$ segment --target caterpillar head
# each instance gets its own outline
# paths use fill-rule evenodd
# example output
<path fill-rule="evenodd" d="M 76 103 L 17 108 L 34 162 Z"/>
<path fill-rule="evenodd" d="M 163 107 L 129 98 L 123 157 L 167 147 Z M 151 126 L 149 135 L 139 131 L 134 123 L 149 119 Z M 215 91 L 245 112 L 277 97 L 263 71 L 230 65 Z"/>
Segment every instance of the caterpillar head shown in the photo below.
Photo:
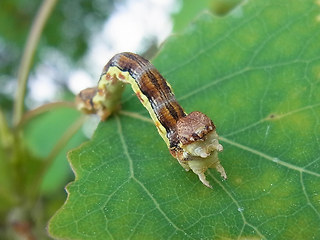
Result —
<path fill-rule="evenodd" d="M 222 151 L 223 149 L 222 145 L 218 141 L 218 136 L 216 132 L 215 126 L 209 117 L 202 113 L 197 111 L 195 111 L 178 120 L 177 125 L 177 130 L 178 136 L 181 146 L 186 153 L 192 156 L 198 156 L 202 158 L 206 158 L 214 151 Z"/>

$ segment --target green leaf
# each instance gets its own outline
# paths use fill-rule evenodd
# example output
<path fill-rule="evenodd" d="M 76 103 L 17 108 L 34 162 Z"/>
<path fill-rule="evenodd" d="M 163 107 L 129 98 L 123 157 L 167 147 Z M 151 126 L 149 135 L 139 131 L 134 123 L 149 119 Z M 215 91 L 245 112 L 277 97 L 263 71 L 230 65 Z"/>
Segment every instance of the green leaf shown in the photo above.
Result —
<path fill-rule="evenodd" d="M 178 32 L 182 30 L 187 27 L 187 26 L 190 22 L 191 21 L 202 12 L 208 9 L 213 3 L 217 1 L 213 0 L 206 0 L 198 1 L 195 5 L 193 0 L 184 0 L 182 1 L 181 2 L 181 9 L 175 14 L 173 14 L 172 18 L 174 23 L 174 27 L 173 32 Z"/>
<path fill-rule="evenodd" d="M 195 174 L 184 171 L 170 155 L 154 126 L 147 120 L 148 114 L 129 90 L 125 91 L 123 110 L 132 112 L 143 117 L 116 116 L 100 124 L 92 140 L 71 152 L 69 158 L 76 175 L 75 181 L 68 185 L 68 199 L 49 224 L 49 231 L 52 236 L 64 239 L 316 239 L 320 234 L 320 93 L 320 23 L 319 18 L 320 8 L 314 1 L 256 0 L 241 6 L 225 17 L 219 18 L 206 14 L 201 17 L 182 34 L 170 38 L 154 61 L 155 65 L 171 84 L 181 105 L 189 112 L 196 110 L 203 112 L 213 118 L 225 150 L 220 156 L 221 162 L 227 172 L 228 180 L 224 182 L 213 169 L 208 172 L 208 180 L 214 185 L 212 190 L 202 185 Z"/>
<path fill-rule="evenodd" d="M 210 11 L 215 14 L 218 15 L 224 15 L 230 11 L 237 5 L 241 2 L 243 1 L 241 0 L 202 0 L 197 2 L 197 4 L 192 0 L 183 0 L 182 2 L 181 0 L 182 6 L 182 7 L 177 14 L 173 14 L 172 19 L 173 17 L 174 27 L 173 32 L 177 32 L 185 28 L 190 22 L 191 21 L 201 13 L 204 11 Z"/>

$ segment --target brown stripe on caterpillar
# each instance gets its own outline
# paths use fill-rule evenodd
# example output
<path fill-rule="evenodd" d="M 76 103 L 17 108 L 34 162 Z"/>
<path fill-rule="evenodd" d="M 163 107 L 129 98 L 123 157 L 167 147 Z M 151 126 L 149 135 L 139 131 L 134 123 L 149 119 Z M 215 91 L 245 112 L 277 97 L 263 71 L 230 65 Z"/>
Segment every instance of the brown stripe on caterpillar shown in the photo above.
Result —
<path fill-rule="evenodd" d="M 226 174 L 218 158 L 218 152 L 223 150 L 223 147 L 219 144 L 215 126 L 209 117 L 202 113 L 197 111 L 186 115 L 183 109 L 176 100 L 171 87 L 154 66 L 147 60 L 136 54 L 126 52 L 115 55 L 105 66 L 101 75 L 97 88 L 86 89 L 79 93 L 77 99 L 78 105 L 81 110 L 87 113 L 97 113 L 103 120 L 118 109 L 121 94 L 123 90 L 123 83 L 129 83 L 142 104 L 146 107 L 157 128 L 159 133 L 169 147 L 170 152 L 186 170 L 191 170 L 197 174 L 202 183 L 209 187 L 211 187 L 204 174 L 208 168 L 215 168 L 226 180 Z"/>
<path fill-rule="evenodd" d="M 176 121 L 181 117 L 186 116 L 183 110 L 177 102 L 171 90 L 166 92 L 158 90 L 161 89 L 161 85 L 165 85 L 165 81 L 163 78 L 164 82 L 156 85 L 154 83 L 157 81 L 151 81 L 150 74 L 146 73 L 141 74 L 141 77 L 136 79 L 137 83 L 139 86 L 141 91 L 148 99 L 150 103 L 152 108 L 161 124 L 166 128 L 167 132 L 171 131 L 175 131 Z M 175 105 L 180 107 L 173 107 Z"/>
<path fill-rule="evenodd" d="M 109 67 L 113 66 L 118 67 L 121 71 L 128 72 L 134 78 L 136 78 L 139 71 L 145 71 L 148 65 L 151 65 L 149 61 L 139 56 L 140 57 L 135 56 L 135 54 L 129 53 L 119 53 L 121 54 L 116 54 L 107 64 L 104 68 L 103 72 L 107 72 L 109 68 Z"/>
<path fill-rule="evenodd" d="M 118 67 L 121 71 L 125 72 L 129 72 L 131 76 L 136 82 L 140 89 L 141 93 L 147 97 L 155 114 L 162 125 L 166 129 L 167 133 L 174 132 L 177 120 L 181 117 L 186 116 L 183 110 L 177 102 L 170 88 L 165 80 L 149 61 L 137 55 L 130 53 L 116 54 L 109 62 L 104 69 L 105 72 L 108 72 L 109 67 L 114 66 Z M 168 137 L 169 141 L 173 141 Z"/>

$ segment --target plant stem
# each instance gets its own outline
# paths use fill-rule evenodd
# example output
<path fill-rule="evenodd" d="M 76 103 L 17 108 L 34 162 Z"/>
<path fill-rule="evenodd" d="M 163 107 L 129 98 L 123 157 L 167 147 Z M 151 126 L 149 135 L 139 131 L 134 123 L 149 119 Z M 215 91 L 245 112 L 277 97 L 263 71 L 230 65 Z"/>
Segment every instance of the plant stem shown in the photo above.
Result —
<path fill-rule="evenodd" d="M 41 114 L 50 110 L 57 108 L 65 107 L 72 108 L 76 109 L 76 104 L 73 102 L 64 101 L 60 101 L 58 102 L 54 102 L 42 105 L 25 113 L 22 117 L 20 121 L 16 126 L 16 129 L 18 129 L 24 126 L 28 121 Z"/>
<path fill-rule="evenodd" d="M 39 189 L 43 179 L 44 174 L 46 173 L 49 167 L 50 167 L 57 156 L 70 140 L 83 124 L 87 118 L 89 116 L 83 115 L 79 118 L 79 119 L 72 124 L 57 142 L 49 154 L 44 160 L 44 162 L 42 165 L 42 169 L 40 169 L 36 177 L 35 178 L 35 183 L 31 196 L 32 196 L 31 200 L 31 204 L 33 204 L 37 197 L 39 193 Z"/>
<path fill-rule="evenodd" d="M 45 164 L 42 172 L 45 173 L 48 167 L 50 167 L 53 161 L 57 156 L 60 152 L 66 145 L 69 141 L 80 128 L 88 117 L 87 115 L 82 115 L 79 119 L 72 124 L 62 136 L 46 158 L 45 160 Z"/>
<path fill-rule="evenodd" d="M 15 98 L 13 120 L 13 124 L 15 125 L 19 123 L 23 113 L 24 107 L 24 100 L 26 89 L 27 80 L 29 72 L 34 55 L 37 46 L 43 30 L 44 26 L 48 19 L 50 14 L 58 0 L 44 0 L 39 10 L 38 11 L 34 21 L 31 28 L 24 50 L 23 54 L 18 71 L 18 85 L 16 94 Z"/>

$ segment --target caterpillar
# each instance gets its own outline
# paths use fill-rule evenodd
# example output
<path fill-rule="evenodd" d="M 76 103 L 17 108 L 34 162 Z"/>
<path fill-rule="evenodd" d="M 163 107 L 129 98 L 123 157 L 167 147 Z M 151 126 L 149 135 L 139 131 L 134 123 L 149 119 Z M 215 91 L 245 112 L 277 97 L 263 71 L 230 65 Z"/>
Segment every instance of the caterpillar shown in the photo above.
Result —
<path fill-rule="evenodd" d="M 210 184 L 206 179 L 205 173 L 208 168 L 215 168 L 225 180 L 227 177 L 225 171 L 220 162 L 218 156 L 218 152 L 222 151 L 223 147 L 219 143 L 215 125 L 209 117 L 199 111 L 195 111 L 187 114 L 179 104 L 176 99 L 171 86 L 151 63 L 144 58 L 136 54 L 128 52 L 125 52 L 114 55 L 104 67 L 98 83 L 98 87 L 83 89 L 76 97 L 77 108 L 87 114 L 98 114 L 102 120 L 106 120 L 110 115 L 119 109 L 120 100 L 124 87 L 124 83 L 129 83 L 140 101 L 148 111 L 160 135 L 166 144 L 172 156 L 177 159 L 181 166 L 187 171 L 191 169 L 205 186 L 212 188 Z"/>

